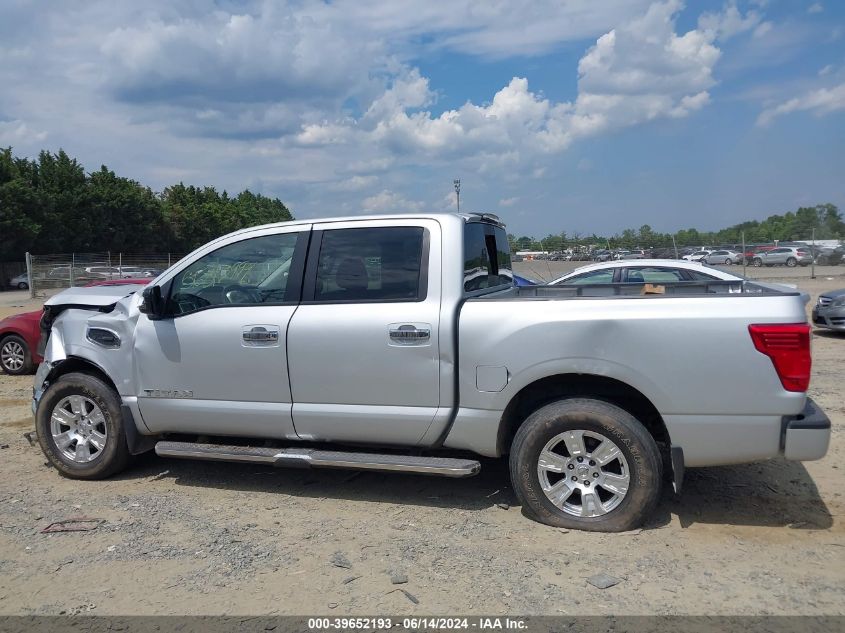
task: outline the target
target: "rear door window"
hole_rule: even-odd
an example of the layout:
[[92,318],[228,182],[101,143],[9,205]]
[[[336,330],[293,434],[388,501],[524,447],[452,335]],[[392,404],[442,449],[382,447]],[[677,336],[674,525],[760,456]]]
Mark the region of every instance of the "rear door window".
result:
[[375,227],[327,230],[323,234],[317,266],[317,276],[313,301],[326,303],[349,302],[376,302],[421,301],[425,299],[426,291],[424,280],[424,241],[425,229],[421,227]]

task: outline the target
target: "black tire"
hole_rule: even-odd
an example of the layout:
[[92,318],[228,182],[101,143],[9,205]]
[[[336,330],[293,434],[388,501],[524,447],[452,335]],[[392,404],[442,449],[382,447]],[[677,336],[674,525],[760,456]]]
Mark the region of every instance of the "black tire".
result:
[[795,267],[797,263],[797,262],[796,258],[792,257],[791,257],[786,260],[786,266],[791,267]]
[[758,267],[762,267],[763,263],[761,258],[753,258],[752,263],[753,266]]
[[[35,367],[29,347],[24,339],[17,335],[12,334],[4,337],[0,341],[0,368],[6,373],[12,375],[22,375],[32,373]],[[12,359],[11,354],[15,350],[22,350],[23,356],[23,363],[18,367]]]
[[[641,525],[652,513],[659,499],[662,488],[662,459],[654,439],[640,422],[629,413],[614,405],[603,401],[583,398],[571,398],[549,404],[532,413],[519,428],[513,441],[510,456],[510,472],[513,488],[527,515],[540,522],[551,526],[601,532],[619,532],[633,529]],[[628,464],[629,486],[621,502],[605,514],[590,517],[574,516],[555,505],[543,491],[538,470],[539,457],[546,444],[558,435],[568,430],[584,430],[612,439]]]
[[17,288],[20,290],[25,290],[29,289],[29,287],[28,283],[24,282],[20,282],[17,284]]
[[[63,475],[69,478],[90,480],[106,478],[124,469],[129,463],[131,456],[128,449],[119,398],[113,389],[101,379],[93,375],[84,373],[69,373],[62,376],[47,389],[40,402],[36,414],[36,430],[40,446],[52,465]],[[65,398],[74,395],[80,395],[94,402],[100,409],[103,414],[107,431],[105,445],[92,461],[82,463],[74,461],[65,456],[58,447],[51,432],[51,416],[56,406]]]

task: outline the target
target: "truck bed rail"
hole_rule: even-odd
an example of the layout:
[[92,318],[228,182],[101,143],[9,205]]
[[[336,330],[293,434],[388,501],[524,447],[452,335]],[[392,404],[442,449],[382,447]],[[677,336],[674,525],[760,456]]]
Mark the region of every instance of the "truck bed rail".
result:
[[704,280],[700,281],[685,281],[661,283],[624,282],[614,283],[541,285],[516,287],[476,298],[482,300],[515,300],[536,299],[540,300],[561,299],[624,297],[629,298],[644,298],[690,296],[722,296],[727,294],[738,296],[786,296],[799,295],[800,292],[744,280]]

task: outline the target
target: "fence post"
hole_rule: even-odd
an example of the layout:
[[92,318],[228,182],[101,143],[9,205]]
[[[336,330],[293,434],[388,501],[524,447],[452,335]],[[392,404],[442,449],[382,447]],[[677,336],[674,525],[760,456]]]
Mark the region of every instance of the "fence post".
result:
[[816,279],[815,270],[816,251],[815,242],[815,226],[812,229],[812,240],[811,263],[811,279]]
[[172,254],[168,253],[168,269],[171,265],[171,255]]
[[75,258],[75,253],[76,252],[72,253],[72,261],[69,273],[69,287],[73,287],[74,285],[74,280]]
[[31,300],[35,298],[35,289],[33,283],[32,258],[30,252],[26,252],[25,257],[27,272],[27,277],[30,296]]

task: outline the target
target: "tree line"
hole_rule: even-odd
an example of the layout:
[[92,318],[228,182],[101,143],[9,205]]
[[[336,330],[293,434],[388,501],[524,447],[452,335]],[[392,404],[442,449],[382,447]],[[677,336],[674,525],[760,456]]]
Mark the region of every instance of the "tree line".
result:
[[0,261],[22,261],[27,251],[37,254],[111,251],[137,254],[186,253],[216,237],[244,227],[294,219],[283,201],[245,190],[233,197],[212,187],[199,187],[180,183],[156,192],[131,179],[119,176],[105,166],[88,174],[79,162],[61,150],[57,154],[43,151],[33,160],[14,156],[11,148],[0,149]]
[[[37,159],[14,157],[11,148],[0,149],[0,261],[21,261],[26,251],[38,254],[111,251],[137,254],[186,253],[216,237],[244,227],[294,219],[283,201],[245,190],[235,196],[211,187],[199,187],[180,183],[156,192],[131,179],[119,176],[105,166],[88,174],[79,162],[61,150],[57,153],[41,151]],[[748,244],[811,238],[814,228],[816,239],[845,239],[845,223],[836,205],[828,203],[771,216],[761,221],[748,221],[714,232],[685,229],[674,234],[677,247],[741,243],[743,231]],[[529,236],[508,235],[512,250],[562,250],[575,246],[594,245],[609,248],[671,248],[673,234],[657,232],[647,224],[637,229],[628,229],[612,236],[587,235],[562,231],[539,239]]]
[[[674,234],[675,242],[678,247],[692,247],[742,244],[743,231],[746,244],[770,243],[775,241],[810,240],[814,232],[816,240],[845,239],[845,223],[839,210],[835,205],[827,203],[809,207],[801,207],[781,215],[775,214],[761,221],[746,221],[718,231],[707,232],[692,228],[681,230]],[[541,239],[525,236],[508,235],[512,251],[531,250],[558,251],[575,246],[595,246],[612,249],[621,248],[667,248],[673,246],[673,234],[656,232],[647,224],[637,229],[628,229],[612,236],[587,235],[562,231],[557,234],[550,234]]]

